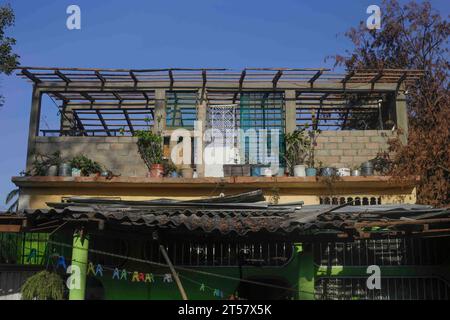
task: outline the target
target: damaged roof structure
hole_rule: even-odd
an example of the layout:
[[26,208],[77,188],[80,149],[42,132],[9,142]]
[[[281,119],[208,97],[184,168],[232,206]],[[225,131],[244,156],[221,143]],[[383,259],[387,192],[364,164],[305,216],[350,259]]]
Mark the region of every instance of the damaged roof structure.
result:
[[21,225],[30,231],[47,230],[60,227],[64,223],[95,225],[99,228],[130,229],[140,229],[173,233],[203,233],[221,236],[247,236],[251,234],[270,235],[276,237],[287,237],[295,242],[313,237],[333,237],[341,239],[355,239],[394,236],[429,236],[450,235],[450,210],[410,204],[355,206],[350,203],[335,205],[311,205],[303,206],[301,202],[273,205],[263,201],[262,191],[258,190],[244,194],[200,200],[178,201],[166,199],[147,201],[124,201],[120,200],[84,198],[69,198],[57,203],[48,203],[49,209],[26,210],[15,215],[3,215],[2,221],[21,221]]

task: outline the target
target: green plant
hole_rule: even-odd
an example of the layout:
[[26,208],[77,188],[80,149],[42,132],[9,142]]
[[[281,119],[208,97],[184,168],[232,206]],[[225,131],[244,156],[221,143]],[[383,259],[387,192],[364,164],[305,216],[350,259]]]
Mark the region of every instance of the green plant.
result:
[[18,208],[18,204],[19,188],[16,188],[9,192],[6,198],[5,203],[7,205],[11,203],[11,204],[7,210],[7,212],[16,212]]
[[322,130],[319,129],[313,129],[309,131],[308,130],[308,134],[310,139],[310,144],[308,152],[308,158],[307,163],[310,168],[314,168],[315,166],[315,148],[317,145],[317,139]]
[[165,175],[169,175],[174,172],[178,172],[179,171],[176,165],[170,160],[168,160],[165,166]]
[[308,133],[304,127],[291,133],[286,134],[285,139],[286,148],[285,157],[286,163],[292,175],[293,168],[295,165],[304,164],[306,159],[310,153],[311,143],[311,139]]
[[64,295],[64,285],[63,281],[59,275],[44,270],[44,271],[39,272],[27,279],[21,288],[22,300],[62,300]]
[[40,176],[45,176],[49,167],[55,165],[57,166],[61,164],[62,160],[59,150],[50,155],[38,154],[36,155],[34,160],[32,164],[33,169],[32,170],[33,175]]
[[138,138],[137,144],[139,152],[142,158],[149,169],[151,169],[152,164],[161,164],[163,160],[163,152],[162,145],[163,141],[162,136],[151,131],[144,130],[140,130],[135,132],[134,136]]
[[70,164],[72,168],[80,169],[83,176],[87,176],[94,173],[99,173],[103,170],[100,164],[94,161],[83,155],[78,155],[73,158],[70,162]]

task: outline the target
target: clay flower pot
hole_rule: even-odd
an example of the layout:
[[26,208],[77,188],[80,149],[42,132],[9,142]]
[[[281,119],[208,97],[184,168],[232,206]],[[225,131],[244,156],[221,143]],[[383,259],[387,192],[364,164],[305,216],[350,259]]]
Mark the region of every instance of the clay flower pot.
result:
[[150,170],[150,177],[154,178],[157,177],[163,177],[164,169],[164,168],[163,164],[152,164]]

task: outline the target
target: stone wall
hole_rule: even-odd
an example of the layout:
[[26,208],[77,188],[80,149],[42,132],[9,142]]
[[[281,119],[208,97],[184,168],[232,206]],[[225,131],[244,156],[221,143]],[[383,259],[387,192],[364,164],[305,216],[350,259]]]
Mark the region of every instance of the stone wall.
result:
[[359,166],[362,162],[375,158],[378,152],[387,150],[387,142],[389,137],[393,137],[394,133],[389,130],[356,130],[354,131],[344,130],[342,131],[322,131],[317,140],[316,155],[316,166],[320,160],[324,165],[340,167],[348,167]]
[[70,159],[77,155],[83,154],[100,163],[103,167],[123,176],[146,176],[148,171],[138,152],[136,142],[138,138],[132,137],[36,137],[36,153],[49,154],[59,150],[63,158]]

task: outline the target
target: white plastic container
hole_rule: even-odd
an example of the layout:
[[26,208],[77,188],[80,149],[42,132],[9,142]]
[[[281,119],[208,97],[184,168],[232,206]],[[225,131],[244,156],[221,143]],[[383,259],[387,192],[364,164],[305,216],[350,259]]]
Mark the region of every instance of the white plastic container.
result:
[[351,175],[351,171],[350,168],[339,168],[337,171],[338,176],[342,176],[341,177],[345,176],[349,176]]
[[305,177],[306,175],[306,165],[295,165],[294,168],[294,176],[299,177]]

